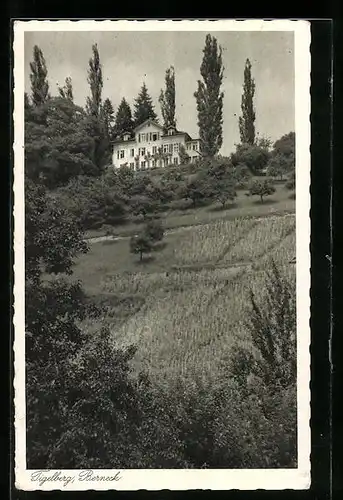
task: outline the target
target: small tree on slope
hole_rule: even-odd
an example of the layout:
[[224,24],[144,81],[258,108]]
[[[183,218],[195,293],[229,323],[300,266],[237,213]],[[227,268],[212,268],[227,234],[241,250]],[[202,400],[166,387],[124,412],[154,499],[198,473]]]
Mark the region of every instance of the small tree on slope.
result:
[[251,195],[256,195],[260,196],[261,203],[263,203],[264,199],[263,200],[264,196],[268,196],[273,194],[274,192],[275,194],[275,187],[267,180],[263,180],[265,181],[255,181],[252,185],[249,190]]
[[135,254],[139,254],[140,256],[140,263],[143,259],[143,254],[151,252],[153,245],[152,241],[148,234],[142,233],[141,234],[133,236],[130,241],[130,252]]

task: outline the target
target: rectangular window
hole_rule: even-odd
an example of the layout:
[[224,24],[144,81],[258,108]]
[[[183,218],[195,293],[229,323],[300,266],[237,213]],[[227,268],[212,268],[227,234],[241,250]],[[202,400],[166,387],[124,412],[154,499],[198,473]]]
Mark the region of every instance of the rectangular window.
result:
[[173,151],[173,144],[169,144],[169,153],[172,153]]
[[134,157],[134,149],[131,149],[131,157]]
[[153,154],[157,154],[157,147],[155,146],[152,147],[152,152]]
[[138,142],[141,142],[141,134],[138,134]]
[[125,150],[121,150],[120,153],[120,157],[121,159],[125,157]]
[[163,152],[166,153],[168,152],[168,146],[166,143],[163,147]]
[[141,136],[141,141],[144,142],[145,142],[146,138],[146,134],[144,133],[142,133]]
[[141,168],[144,169],[146,164],[146,162],[145,161],[141,161]]
[[152,167],[156,167],[156,160],[152,160]]
[[179,150],[179,143],[175,143],[177,144],[174,144],[174,152],[178,152]]
[[178,157],[175,157],[173,161],[175,165],[178,165]]
[[153,133],[152,136],[152,140],[155,141],[157,140],[157,133]]
[[140,154],[141,156],[145,156],[146,152],[146,148],[145,147],[141,147],[143,148],[140,148]]
[[130,164],[130,169],[134,169],[134,164],[132,161]]
[[197,143],[193,144],[193,150],[196,151],[197,151],[197,144],[195,144]]

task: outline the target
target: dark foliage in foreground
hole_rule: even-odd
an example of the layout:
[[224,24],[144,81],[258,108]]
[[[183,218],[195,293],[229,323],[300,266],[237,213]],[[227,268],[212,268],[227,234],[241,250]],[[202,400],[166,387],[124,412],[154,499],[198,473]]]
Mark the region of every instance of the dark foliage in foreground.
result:
[[[91,336],[85,334],[80,325],[88,310],[80,284],[62,278],[70,271],[74,256],[80,251],[86,251],[78,224],[64,209],[56,213],[54,203],[46,197],[43,189],[28,181],[26,188],[26,257],[27,267],[26,292],[27,418],[27,458],[29,468],[123,468],[290,467],[295,465],[296,439],[294,330],[295,313],[290,286],[275,268],[272,280],[266,283],[266,301],[263,309],[251,295],[251,333],[253,346],[257,352],[256,358],[243,349],[236,353],[232,373],[227,369],[224,377],[213,386],[197,380],[190,384],[184,380],[175,381],[175,387],[154,386],[144,374],[135,377],[130,366],[137,347],[117,348],[110,332],[104,329]],[[149,228],[161,235],[157,225]],[[272,305],[273,313],[268,312]]]

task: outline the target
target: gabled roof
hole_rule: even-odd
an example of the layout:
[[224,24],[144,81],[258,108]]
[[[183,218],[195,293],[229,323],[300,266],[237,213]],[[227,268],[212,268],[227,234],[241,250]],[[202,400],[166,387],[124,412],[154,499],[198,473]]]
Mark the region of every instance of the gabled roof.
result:
[[185,138],[189,141],[192,140],[188,133],[183,131],[178,131],[176,130],[172,135],[166,134],[164,134],[160,137],[165,138],[169,138],[175,136],[182,135],[187,137]]
[[163,138],[167,138],[179,135],[179,136],[181,135],[185,136],[186,140],[186,142],[192,142],[201,140],[198,138],[193,138],[186,132],[182,131],[178,131],[176,130],[171,136],[167,134],[162,135],[161,137]]
[[112,144],[125,143],[136,142],[135,139],[136,138],[132,138],[125,140],[122,138],[117,138],[113,140],[112,139]]
[[148,119],[136,127],[134,128],[134,132],[135,132],[143,127],[148,124],[152,124],[156,126],[162,130],[163,130],[163,128],[157,121],[150,119]]

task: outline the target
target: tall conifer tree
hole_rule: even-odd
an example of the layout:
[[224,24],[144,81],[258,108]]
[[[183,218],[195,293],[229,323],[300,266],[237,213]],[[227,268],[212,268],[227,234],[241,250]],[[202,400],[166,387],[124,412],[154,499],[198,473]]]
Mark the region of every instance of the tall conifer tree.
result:
[[36,44],[33,49],[33,60],[30,64],[31,74],[30,72],[31,90],[31,101],[34,106],[39,106],[45,104],[50,97],[49,92],[49,84],[47,78],[48,73],[46,65],[45,59],[41,50]]
[[255,82],[252,77],[251,68],[252,67],[248,58],[245,63],[244,76],[243,92],[242,96],[241,105],[242,115],[239,119],[239,127],[241,143],[244,143],[252,145],[255,143],[255,119],[256,117],[253,102],[255,91]]
[[159,100],[161,107],[161,111],[163,119],[163,125],[165,129],[171,126],[176,127],[175,112],[175,74],[174,69],[172,66],[166,70],[165,81],[165,91],[161,90]]
[[149,94],[145,83],[144,82],[134,104],[134,121],[136,127],[148,119],[156,120],[157,116],[155,112],[151,96]]
[[89,61],[88,78],[87,80],[90,86],[91,96],[87,98],[87,112],[91,115],[99,117],[101,108],[102,98],[103,79],[102,74],[102,67],[100,62],[100,58],[98,48],[96,43],[92,47],[93,56]]
[[[105,135],[108,141],[109,141],[113,138],[114,118],[114,111],[112,103],[110,99],[106,98],[102,106],[101,112],[101,116],[105,131]],[[109,147],[110,149],[110,144]]]
[[124,97],[120,103],[115,117],[115,121],[114,132],[116,136],[121,136],[125,132],[132,132],[134,125],[132,117],[131,109],[128,103]]
[[89,117],[89,121],[88,132],[93,139],[94,143],[93,154],[93,161],[97,168],[100,175],[106,163],[109,162],[110,156],[110,152],[108,139],[106,136],[105,126],[102,119],[102,98],[103,78],[99,52],[97,44],[92,45],[92,56],[89,60],[88,79],[87,78],[90,88],[90,95],[87,99],[86,104],[86,111]]
[[218,153],[222,144],[222,121],[223,99],[224,95],[221,89],[221,85],[223,76],[222,53],[222,48],[218,46],[217,39],[209,34],[206,37],[202,63],[200,68],[200,72],[203,80],[198,82],[198,88],[194,95],[197,103],[199,133],[201,141],[201,152],[203,156],[212,157]]
[[72,81],[70,77],[67,77],[65,80],[65,85],[62,87],[58,87],[58,89],[60,97],[70,100],[72,103],[73,101],[73,94]]

